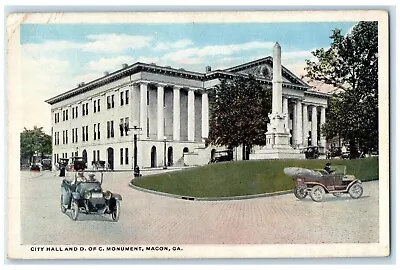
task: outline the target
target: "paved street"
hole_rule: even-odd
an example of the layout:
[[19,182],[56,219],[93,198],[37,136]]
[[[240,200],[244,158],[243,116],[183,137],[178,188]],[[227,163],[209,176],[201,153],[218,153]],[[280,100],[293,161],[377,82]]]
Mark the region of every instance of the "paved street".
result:
[[302,201],[297,200],[292,194],[256,199],[230,201],[189,201],[149,194],[132,189],[128,186],[130,175],[126,173],[107,173],[104,178],[103,188],[122,194],[121,214],[119,222],[112,222],[110,216],[102,216],[81,214],[77,221],[70,220],[68,212],[62,215],[59,205],[61,179],[50,172],[37,173],[31,172],[21,172],[21,236],[22,244],[149,244],[278,244],[294,243],[298,244],[315,243],[365,243],[378,242],[378,181],[364,183],[364,196],[356,201],[348,196],[340,198],[327,195],[322,203],[315,203],[308,198]]

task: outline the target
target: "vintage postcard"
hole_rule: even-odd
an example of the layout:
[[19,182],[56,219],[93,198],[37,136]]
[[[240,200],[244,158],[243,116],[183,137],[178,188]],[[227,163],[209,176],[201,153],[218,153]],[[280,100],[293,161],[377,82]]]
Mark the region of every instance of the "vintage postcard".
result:
[[333,11],[159,12],[105,13],[42,13],[10,14],[7,19],[7,175],[7,259],[226,258],[382,257],[389,255],[389,32],[387,12],[378,10],[359,11],[339,10]]

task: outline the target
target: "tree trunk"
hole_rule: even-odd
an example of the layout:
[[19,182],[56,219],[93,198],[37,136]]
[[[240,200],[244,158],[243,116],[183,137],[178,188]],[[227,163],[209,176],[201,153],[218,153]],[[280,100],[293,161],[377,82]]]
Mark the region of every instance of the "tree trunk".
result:
[[244,142],[242,145],[242,160],[246,160],[246,146]]
[[352,140],[351,138],[349,142],[350,144],[350,159],[353,159],[357,157],[357,152],[356,143],[354,138],[352,138]]

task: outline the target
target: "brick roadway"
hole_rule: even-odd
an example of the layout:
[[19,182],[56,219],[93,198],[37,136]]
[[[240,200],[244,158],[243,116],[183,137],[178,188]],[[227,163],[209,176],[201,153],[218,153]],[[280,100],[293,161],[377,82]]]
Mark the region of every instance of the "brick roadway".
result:
[[315,243],[367,243],[378,242],[378,225],[379,221],[378,208],[378,181],[364,183],[364,196],[356,201],[348,196],[340,198],[327,195],[322,203],[315,203],[308,198],[302,201],[297,200],[292,194],[244,200],[222,201],[188,201],[151,194],[131,189],[128,185],[130,173],[108,173],[104,178],[103,188],[122,194],[121,214],[119,222],[115,223],[107,216],[87,215],[81,214],[76,222],[72,221],[69,216],[60,212],[59,205],[61,179],[50,172],[44,172],[40,175],[29,172],[22,172],[21,189],[21,226],[22,244],[150,244],[279,244],[294,243],[298,244]]

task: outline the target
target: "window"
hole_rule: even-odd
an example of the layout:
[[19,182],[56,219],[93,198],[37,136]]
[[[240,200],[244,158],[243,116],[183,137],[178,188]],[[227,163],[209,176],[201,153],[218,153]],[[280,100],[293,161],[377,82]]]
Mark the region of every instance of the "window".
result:
[[78,118],[78,106],[76,106],[75,109],[75,118]]
[[149,105],[150,98],[150,94],[148,90],[147,92],[147,105]]
[[123,106],[124,104],[124,92],[120,92],[120,105]]
[[147,123],[146,136],[149,137],[149,130],[150,132],[149,128],[150,130],[149,123],[149,118],[147,118]]
[[88,140],[88,126],[86,126],[86,135],[85,133],[86,137],[87,138],[85,138],[87,142]]
[[93,132],[94,136],[94,140],[98,139],[97,138],[97,129],[96,128],[97,124],[94,124],[94,129],[93,127],[94,134]]
[[114,95],[111,95],[111,107],[114,108]]
[[68,130],[65,131],[66,137],[66,144],[68,144]]
[[82,141],[85,141],[85,127],[82,127]]
[[114,121],[111,121],[111,137],[114,137]]
[[76,118],[75,117],[75,109],[76,108],[72,107],[72,119]]
[[107,109],[110,109],[111,107],[110,96],[107,96]]
[[75,142],[78,142],[78,128],[75,128]]
[[63,121],[65,121],[65,111],[64,110],[62,111],[63,115]]
[[123,156],[124,158],[123,153],[123,148],[120,148],[120,165],[123,165]]
[[92,162],[94,163],[96,160],[96,150],[93,150],[93,155]]
[[128,105],[129,103],[129,90],[126,90],[125,93],[125,104]]
[[86,115],[88,115],[88,107],[89,103],[86,103],[86,111],[85,109]]
[[75,136],[74,127],[72,130],[72,143],[76,142],[75,141]]
[[94,100],[94,104],[93,109],[94,109],[94,113],[96,113],[97,109],[97,103],[96,105],[97,101],[98,100]]
[[98,108],[97,111],[100,112],[100,99],[98,99],[98,103],[97,104]]
[[97,136],[99,140],[100,138],[100,123],[98,123],[97,126],[97,130],[98,132],[97,131],[98,134]]
[[128,136],[129,126],[129,117],[126,117],[125,119],[125,123],[124,127],[125,131],[125,136]]
[[120,136],[123,136],[124,134],[124,119],[122,118],[121,117],[119,126],[120,130]]
[[97,161],[101,160],[100,159],[100,150],[97,150]]
[[66,121],[68,121],[68,110],[66,110]]
[[128,165],[129,163],[129,155],[128,148],[125,148],[125,164]]
[[107,121],[107,138],[110,138],[110,121]]

